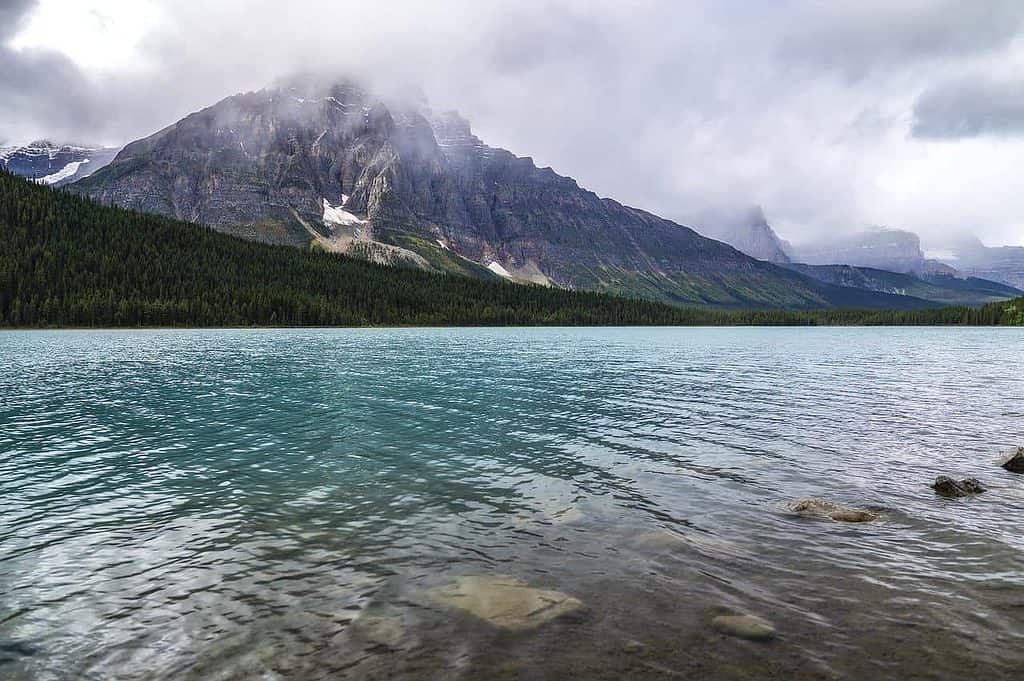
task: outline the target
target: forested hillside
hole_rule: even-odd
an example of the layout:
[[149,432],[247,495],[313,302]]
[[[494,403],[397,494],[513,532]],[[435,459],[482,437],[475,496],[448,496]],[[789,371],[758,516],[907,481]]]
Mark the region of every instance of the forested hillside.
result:
[[172,219],[97,204],[79,196],[44,187],[0,171],[0,325],[20,327],[312,325],[524,325],[871,324],[997,324],[1023,321],[1024,299],[977,309],[955,308],[909,312],[715,312],[592,293],[480,280],[377,265],[329,253],[246,241]]

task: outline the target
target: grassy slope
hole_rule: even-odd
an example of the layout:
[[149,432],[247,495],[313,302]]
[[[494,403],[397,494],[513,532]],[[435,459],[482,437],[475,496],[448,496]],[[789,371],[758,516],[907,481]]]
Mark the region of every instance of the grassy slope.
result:
[[715,312],[586,292],[575,292],[379,266],[333,254],[245,241],[192,224],[96,204],[81,197],[39,186],[6,173],[0,173],[0,318],[1,326],[112,326],[365,325],[656,324],[985,323],[1022,322],[1024,299],[1011,312],[1006,304],[975,310],[955,308],[907,312],[865,312],[834,310],[819,312]]

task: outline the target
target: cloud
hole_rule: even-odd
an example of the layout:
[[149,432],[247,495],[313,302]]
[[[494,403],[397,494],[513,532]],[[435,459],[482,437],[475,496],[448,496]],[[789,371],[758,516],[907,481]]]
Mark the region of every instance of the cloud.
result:
[[784,29],[785,37],[780,44],[780,54],[816,69],[835,69],[850,79],[866,78],[883,69],[904,69],[943,61],[968,58],[1001,50],[1018,37],[1024,20],[1024,4],[1016,0],[985,0],[981,2],[965,2],[957,0],[836,0],[829,2],[801,1],[790,3],[791,12],[784,15],[787,20],[797,18]]
[[919,97],[914,106],[913,135],[920,138],[943,139],[969,138],[983,135],[1002,136],[1024,136],[1024,80],[994,80],[983,75],[976,77],[959,79],[940,84],[926,91]]
[[[161,13],[119,68],[100,69],[67,61],[60,43],[19,51],[0,47],[0,138],[33,135],[67,136],[86,141],[124,142],[154,131],[231,93],[254,89],[296,70],[347,71],[382,84],[416,83],[436,108],[460,108],[486,142],[532,157],[602,194],[688,223],[759,204],[784,237],[796,240],[877,223],[899,225],[939,240],[953,226],[936,215],[953,215],[989,241],[1018,241],[1024,206],[1014,200],[995,206],[983,195],[958,192],[955,212],[944,205],[949,195],[929,195],[927,186],[958,187],[967,177],[999,187],[1005,180],[985,168],[1003,168],[1022,156],[1016,139],[971,148],[934,142],[939,125],[931,100],[968,72],[997,81],[1006,64],[1024,65],[1024,3],[1014,0],[966,3],[955,0],[783,0],[779,1],[557,0],[471,2],[467,0],[365,2],[305,0],[283,8],[278,0],[210,0],[202,3],[151,0]],[[1008,134],[1009,122],[994,123],[992,114],[961,114],[987,134]],[[1008,100],[995,108],[1008,117]],[[30,3],[17,2],[21,19]]]
[[27,19],[31,10],[35,9],[35,0],[1,0],[0,5],[0,43],[5,42],[18,33]]

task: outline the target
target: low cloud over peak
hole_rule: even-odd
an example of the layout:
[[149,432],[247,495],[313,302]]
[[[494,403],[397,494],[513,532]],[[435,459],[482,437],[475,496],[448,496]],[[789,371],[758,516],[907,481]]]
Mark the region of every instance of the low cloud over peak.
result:
[[[1024,63],[1024,3],[1014,0],[968,3],[951,0],[785,2],[641,0],[633,4],[601,0],[492,1],[488,2],[393,0],[385,5],[329,0],[303,0],[283,8],[273,0],[213,0],[201,3],[144,0],[156,13],[131,57],[99,69],[69,57],[59,41],[16,50],[9,45],[48,0],[0,0],[0,100],[0,139],[63,138],[118,144],[150,133],[231,93],[257,89],[285,74],[307,70],[354,73],[375,83],[416,83],[436,110],[459,109],[486,142],[529,156],[605,196],[688,223],[757,203],[783,237],[798,240],[875,223],[895,224],[921,233],[926,242],[942,240],[952,230],[977,232],[990,243],[1021,241],[1024,201],[1006,168],[1018,166],[1024,147],[1013,89],[995,68]],[[121,3],[138,15],[138,2],[102,0],[104,14],[116,23]],[[961,79],[974,73],[974,91]]]

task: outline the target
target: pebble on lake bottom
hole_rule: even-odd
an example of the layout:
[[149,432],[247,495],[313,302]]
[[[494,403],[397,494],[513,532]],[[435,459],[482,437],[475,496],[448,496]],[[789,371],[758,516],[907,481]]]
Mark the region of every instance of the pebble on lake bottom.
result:
[[721,633],[753,641],[768,641],[773,639],[775,635],[775,629],[769,622],[756,616],[745,614],[722,614],[714,617],[711,621],[712,627]]
[[646,648],[645,644],[639,641],[632,639],[630,639],[623,642],[621,647],[622,651],[629,654],[633,654],[641,652]]

